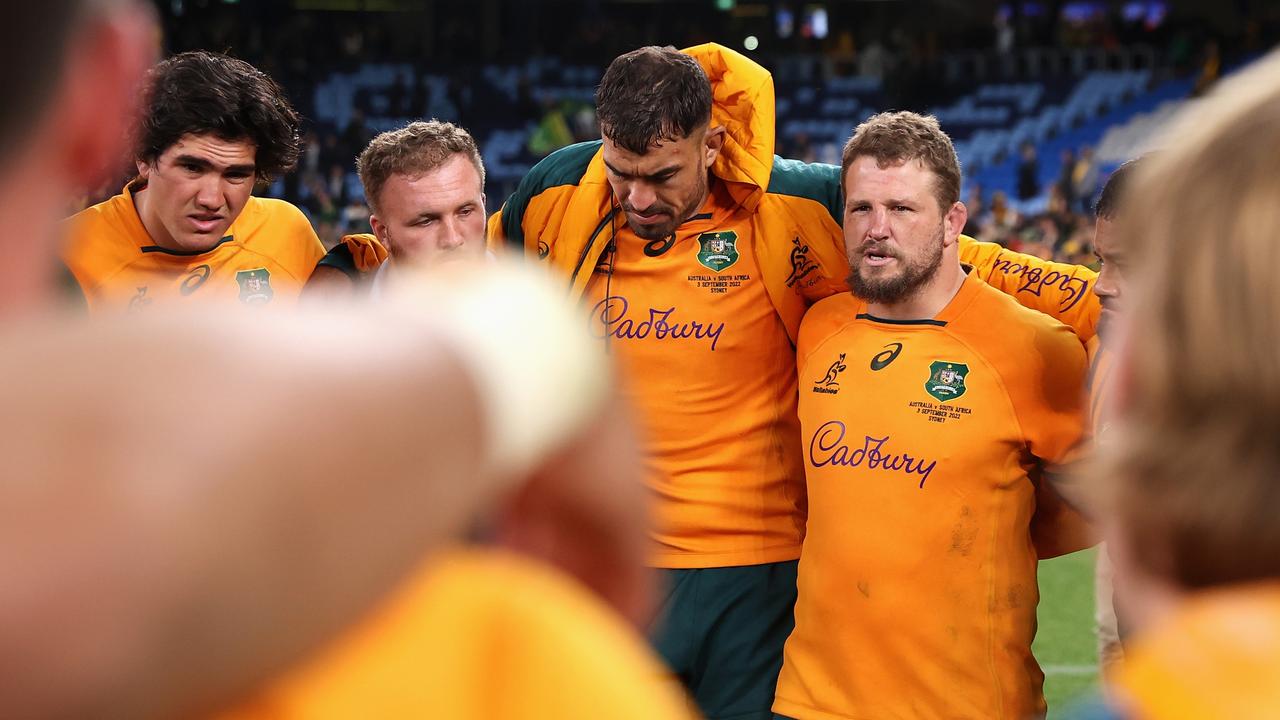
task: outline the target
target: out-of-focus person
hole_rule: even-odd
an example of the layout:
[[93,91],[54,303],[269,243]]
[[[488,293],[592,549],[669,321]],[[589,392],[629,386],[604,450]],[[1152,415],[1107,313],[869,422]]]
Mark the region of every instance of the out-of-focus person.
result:
[[1280,422],[1280,286],[1273,271],[1280,266],[1278,184],[1274,161],[1280,151],[1280,54],[1273,53],[1251,68],[1225,80],[1170,127],[1162,148],[1139,173],[1130,200],[1130,221],[1121,226],[1134,275],[1113,385],[1116,416],[1102,446],[1103,462],[1093,478],[1104,503],[1121,612],[1134,626],[1122,669],[1111,680],[1111,716],[1131,719],[1216,718],[1271,718],[1280,714],[1280,685],[1275,680],[1280,661],[1280,527],[1274,518],[1280,503],[1280,445],[1275,441]]

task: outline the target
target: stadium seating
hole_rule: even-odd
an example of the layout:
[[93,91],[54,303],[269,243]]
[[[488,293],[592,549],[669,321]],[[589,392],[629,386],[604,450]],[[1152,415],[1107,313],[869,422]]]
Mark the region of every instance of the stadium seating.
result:
[[[1151,69],[1101,70],[1008,82],[987,82],[944,104],[930,108],[954,139],[968,183],[979,183],[987,194],[998,189],[1014,196],[1018,150],[1024,142],[1037,146],[1042,188],[1060,173],[1058,154],[1061,149],[1103,143],[1099,159],[1105,169],[1132,155],[1173,106],[1168,103],[1189,93],[1190,80],[1154,82]],[[543,108],[567,101],[590,104],[602,68],[564,63],[557,58],[534,57],[519,65],[490,65],[479,68],[467,85],[477,107],[498,109],[468,126],[479,142],[488,167],[490,202],[499,203],[537,159],[526,147],[537,120],[516,112],[525,82],[528,100]],[[450,77],[424,72],[410,63],[366,64],[350,71],[334,72],[314,87],[314,121],[327,132],[341,132],[357,108],[364,111],[366,128],[375,132],[402,125],[411,118],[396,115],[389,97],[401,78],[421,86],[428,118],[457,119],[460,111],[449,97]],[[889,105],[879,79],[850,76],[826,81],[780,84],[777,90],[779,148],[793,147],[802,136],[815,148],[818,160],[838,163],[839,149],[856,124]],[[352,197],[361,196],[354,172],[347,178]]]

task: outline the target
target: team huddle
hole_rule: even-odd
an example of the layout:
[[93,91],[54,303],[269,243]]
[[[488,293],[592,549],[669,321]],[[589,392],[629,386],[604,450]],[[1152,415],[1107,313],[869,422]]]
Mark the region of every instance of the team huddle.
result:
[[[1192,419],[1168,420],[1175,361],[1136,339],[1145,321],[1170,328],[1165,349],[1188,346],[1202,315],[1158,315],[1161,282],[1147,281],[1142,308],[1127,303],[1138,263],[1190,243],[1170,218],[1181,212],[1152,179],[1211,174],[1190,148],[1127,162],[1109,178],[1098,203],[1095,246],[1103,272],[1039,259],[967,237],[957,151],[936,118],[909,112],[881,112],[852,129],[839,168],[774,156],[773,80],[766,69],[713,43],[683,50],[647,46],[616,58],[595,93],[601,140],[564,147],[537,164],[495,214],[486,218],[485,165],[469,132],[446,121],[415,122],[375,137],[357,160],[372,232],[348,236],[326,253],[301,210],[251,191],[297,163],[299,118],[276,82],[247,63],[210,52],[180,53],[147,73],[132,151],[137,173],[119,194],[58,224],[62,260],[89,312],[53,348],[96,332],[99,374],[145,362],[162,379],[144,393],[121,380],[101,393],[105,409],[133,396],[162,441],[172,382],[217,372],[220,384],[185,386],[224,453],[190,474],[225,494],[187,493],[183,470],[169,471],[183,538],[156,561],[183,564],[144,605],[190,621],[112,670],[83,670],[85,691],[0,694],[15,716],[204,714],[230,718],[503,717],[786,719],[1043,717],[1043,673],[1034,656],[1039,561],[1099,544],[1099,626],[1107,699],[1095,712],[1122,718],[1204,717],[1226,706],[1173,634],[1149,631],[1158,617],[1184,628],[1224,621],[1213,603],[1170,616],[1172,591],[1251,582],[1222,606],[1279,629],[1277,591],[1251,583],[1276,575],[1267,545],[1215,576],[1179,532],[1229,555],[1256,538],[1212,535],[1190,498],[1242,494],[1232,512],[1266,505],[1271,486],[1170,491],[1184,467],[1151,456],[1175,437],[1204,434]],[[1276,94],[1242,78],[1202,134],[1207,147]],[[87,452],[81,472],[129,487],[160,470]],[[1276,690],[1242,681],[1230,687],[1245,716],[1267,717]],[[78,10],[117,30],[137,19],[130,1]],[[1223,301],[1242,316],[1277,307],[1266,286]],[[1274,655],[1240,657],[1226,632],[1209,633],[1246,679]],[[116,519],[165,537],[157,509],[140,505]],[[1181,410],[1209,417],[1219,388],[1206,379]],[[1253,372],[1265,398],[1280,388],[1274,369]],[[239,538],[212,552],[179,554],[224,536]],[[195,453],[179,443],[166,453],[179,469]],[[10,364],[38,369],[42,345]],[[1158,239],[1141,227],[1153,216],[1167,223]]]

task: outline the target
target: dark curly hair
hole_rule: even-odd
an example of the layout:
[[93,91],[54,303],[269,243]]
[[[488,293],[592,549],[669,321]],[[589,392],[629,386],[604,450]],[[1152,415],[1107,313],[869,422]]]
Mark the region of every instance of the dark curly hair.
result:
[[643,156],[655,142],[682,139],[711,120],[713,94],[709,79],[696,59],[671,47],[647,46],[619,56],[607,68],[595,95],[600,129],[610,140],[629,151]]
[[281,87],[267,75],[242,60],[204,51],[180,53],[163,61],[150,71],[145,88],[145,113],[138,132],[136,156],[141,160],[152,163],[183,136],[189,134],[212,134],[223,140],[248,140],[256,146],[256,175],[263,182],[295,168],[300,154],[299,116],[290,104]]

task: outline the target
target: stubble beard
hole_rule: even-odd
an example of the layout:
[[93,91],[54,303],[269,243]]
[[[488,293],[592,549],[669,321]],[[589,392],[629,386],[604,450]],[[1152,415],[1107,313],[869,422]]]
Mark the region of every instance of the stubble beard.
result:
[[855,296],[870,303],[892,305],[907,300],[936,276],[942,260],[944,230],[940,227],[926,256],[912,260],[896,252],[891,255],[903,266],[895,276],[884,278],[865,278],[861,271],[863,264],[862,257],[867,245],[860,247],[855,257],[850,258],[851,272],[848,281],[851,291]]

